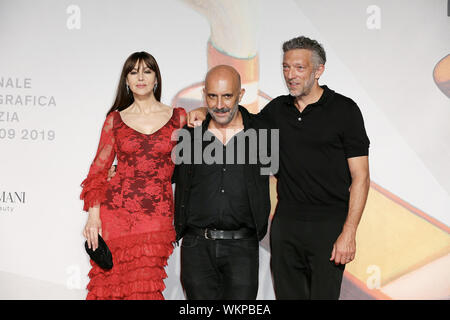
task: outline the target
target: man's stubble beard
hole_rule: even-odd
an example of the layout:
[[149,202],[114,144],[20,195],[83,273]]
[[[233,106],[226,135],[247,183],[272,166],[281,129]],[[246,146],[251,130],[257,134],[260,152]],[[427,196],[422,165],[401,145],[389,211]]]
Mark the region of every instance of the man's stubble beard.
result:
[[211,109],[207,109],[209,113],[214,121],[221,125],[226,125],[230,123],[233,119],[238,110],[239,102],[237,102],[233,108],[224,108],[225,112],[229,112],[227,111],[231,110],[229,117],[224,122],[218,121],[218,119],[216,117],[215,112],[221,112],[220,109],[215,109],[217,108]]
[[315,71],[313,71],[310,77],[303,87],[300,92],[297,93],[290,90],[289,91],[290,95],[296,98],[299,97],[306,96],[310,93],[312,88],[314,84],[315,78]]

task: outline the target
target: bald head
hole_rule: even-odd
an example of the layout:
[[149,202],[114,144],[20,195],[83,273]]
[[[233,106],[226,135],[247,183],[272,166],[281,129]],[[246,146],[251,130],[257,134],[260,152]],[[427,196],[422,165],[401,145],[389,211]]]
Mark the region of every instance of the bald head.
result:
[[236,118],[238,107],[245,90],[241,88],[241,81],[239,73],[232,67],[227,65],[219,65],[209,70],[205,78],[205,84],[204,91],[205,101],[207,105],[208,111],[215,122],[220,125],[227,126]]
[[228,65],[219,65],[210,69],[206,75],[205,80],[205,88],[212,82],[224,80],[228,81],[232,84],[233,90],[240,91],[241,87],[241,79],[240,75],[235,68]]

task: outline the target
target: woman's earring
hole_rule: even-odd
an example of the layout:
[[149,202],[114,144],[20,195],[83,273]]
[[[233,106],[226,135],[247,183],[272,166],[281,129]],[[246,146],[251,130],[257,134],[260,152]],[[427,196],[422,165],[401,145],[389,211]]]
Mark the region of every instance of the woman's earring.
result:
[[129,90],[130,92],[128,84],[126,84],[127,93],[129,94],[130,93]]
[[154,91],[155,93],[158,85],[157,81],[154,86],[153,92]]

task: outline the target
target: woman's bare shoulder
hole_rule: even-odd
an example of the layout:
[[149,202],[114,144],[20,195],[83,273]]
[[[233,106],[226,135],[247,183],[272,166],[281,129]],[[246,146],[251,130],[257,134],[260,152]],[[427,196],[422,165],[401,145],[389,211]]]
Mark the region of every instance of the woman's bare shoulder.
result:
[[175,109],[171,106],[161,103],[160,102],[161,111],[172,112],[172,110]]

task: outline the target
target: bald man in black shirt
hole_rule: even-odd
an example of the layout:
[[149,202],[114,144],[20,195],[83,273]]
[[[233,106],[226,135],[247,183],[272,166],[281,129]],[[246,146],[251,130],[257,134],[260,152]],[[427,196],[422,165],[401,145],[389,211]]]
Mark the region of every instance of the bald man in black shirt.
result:
[[[188,299],[256,299],[258,288],[259,254],[259,242],[266,234],[270,209],[269,176],[262,171],[262,165],[259,160],[250,156],[260,146],[260,132],[255,125],[254,116],[239,104],[245,90],[241,88],[240,77],[236,70],[229,66],[221,65],[211,69],[206,76],[204,92],[205,100],[208,107],[208,115],[202,126],[194,129],[186,127],[180,135],[176,151],[176,166],[174,174],[175,189],[175,227],[177,234],[177,241],[182,238],[181,251],[181,280]],[[254,133],[254,141],[250,137],[250,133]]]

